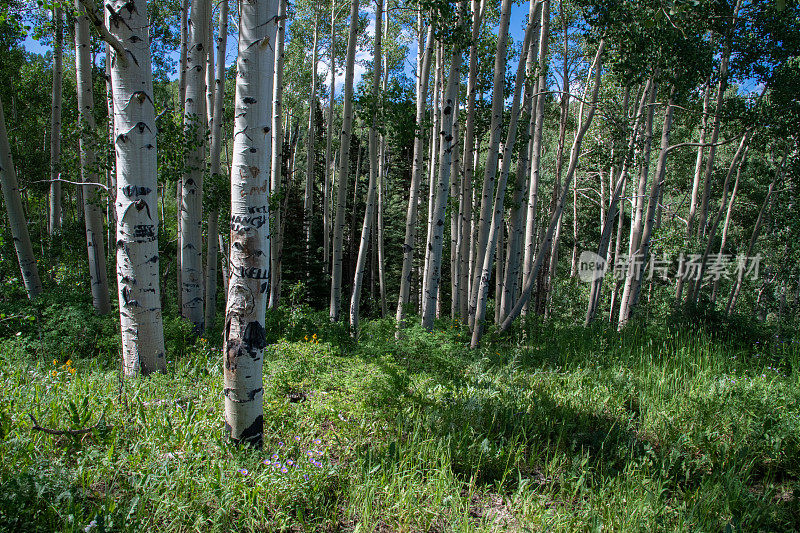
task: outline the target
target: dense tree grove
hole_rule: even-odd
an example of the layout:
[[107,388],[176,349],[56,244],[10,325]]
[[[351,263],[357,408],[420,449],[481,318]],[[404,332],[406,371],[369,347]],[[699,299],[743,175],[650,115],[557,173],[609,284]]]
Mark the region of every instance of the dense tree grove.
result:
[[765,0],[664,1],[556,0],[458,2],[257,0],[242,3],[159,0],[29,3],[13,0],[0,8],[0,70],[0,169],[3,174],[0,281],[26,289],[29,299],[56,289],[65,268],[79,266],[97,314],[109,313],[117,299],[124,373],[130,376],[165,370],[164,317],[183,316],[197,335],[222,332],[227,428],[235,441],[261,442],[261,393],[267,307],[307,305],[324,310],[358,337],[360,317],[395,317],[398,339],[416,319],[429,331],[446,318],[463,324],[475,349],[486,333],[508,334],[522,319],[574,323],[610,322],[621,331],[633,321],[678,316],[753,316],[762,321],[796,324],[800,297],[800,222],[795,215],[800,173],[800,7],[797,2]]

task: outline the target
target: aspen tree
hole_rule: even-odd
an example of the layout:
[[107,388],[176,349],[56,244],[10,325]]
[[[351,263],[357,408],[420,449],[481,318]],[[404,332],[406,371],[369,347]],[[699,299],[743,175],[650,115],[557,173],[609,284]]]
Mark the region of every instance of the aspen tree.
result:
[[369,181],[365,211],[354,277],[350,306],[350,323],[352,334],[357,335],[359,324],[359,316],[360,296],[364,271],[374,217],[376,190],[376,182],[378,178],[378,107],[382,63],[382,24],[383,0],[376,0],[375,23],[375,32],[373,52],[373,78],[372,88],[375,107],[372,111],[372,119],[369,131],[368,146],[370,163],[369,168]]
[[[213,109],[211,117],[210,162],[210,175],[218,180],[221,173],[222,127],[222,116],[225,88],[225,61],[227,46],[228,14],[229,9],[228,0],[221,0],[219,6],[219,34],[216,45],[216,52],[217,60],[214,84]],[[205,280],[205,314],[204,321],[206,329],[212,327],[215,319],[216,311],[217,276],[217,266],[219,259],[218,227],[219,215],[218,209],[214,209],[209,213],[207,235],[207,250]]]
[[191,7],[187,53],[187,68],[186,91],[184,110],[184,130],[190,144],[186,159],[186,165],[182,178],[182,195],[180,215],[181,223],[181,285],[182,301],[181,314],[193,324],[196,332],[201,332],[204,328],[204,310],[202,248],[202,214],[203,176],[205,164],[205,135],[207,124],[205,71],[207,58],[206,51],[210,0],[193,0]]
[[111,59],[111,82],[113,87],[116,161],[116,257],[124,375],[131,376],[166,370],[160,301],[157,199],[157,153],[149,29],[145,0],[107,0],[105,4],[105,27],[114,52]]
[[340,317],[342,285],[342,255],[345,219],[345,209],[348,178],[350,141],[352,133],[352,126],[353,112],[352,108],[355,53],[357,42],[358,14],[359,0],[351,0],[350,25],[347,50],[345,79],[344,83],[343,122],[340,139],[339,170],[339,177],[337,188],[332,257],[331,292],[329,314],[331,321],[338,322]]
[[62,79],[63,61],[63,13],[61,7],[56,7],[52,16],[54,27],[52,81],[51,102],[50,133],[50,188],[48,230],[50,236],[60,231],[62,220],[62,210],[61,163]]
[[42,293],[42,287],[25,218],[6,128],[2,102],[0,100],[0,187],[2,191],[23,282],[29,298],[32,299]]
[[101,208],[98,202],[99,196],[99,187],[91,184],[98,183],[99,178],[93,137],[96,127],[93,113],[94,105],[90,50],[89,24],[87,15],[82,11],[80,0],[76,0],[75,39],[76,84],[79,124],[81,134],[79,139],[81,172],[84,190],[83,194],[85,230],[93,307],[98,314],[106,314],[110,312],[110,302],[106,268],[103,221]]
[[271,162],[271,150],[272,90],[275,62],[275,44],[278,22],[278,0],[250,0],[239,4],[240,15],[233,141],[233,158],[231,162],[231,179],[230,276],[224,333],[224,370],[225,430],[232,441],[259,447],[263,440],[263,387],[262,372],[266,333],[264,325],[270,264],[269,207],[268,196]]
[[[287,0],[279,0],[279,7],[274,82],[272,89],[273,106],[271,146],[272,150],[272,156],[270,174],[270,194],[277,197],[281,195],[283,159],[283,138],[284,134],[282,120],[283,81],[285,54],[285,22],[287,6]],[[273,215],[274,227],[275,231],[271,240],[271,262],[269,307],[274,308],[278,306],[280,300],[281,280],[281,268],[283,244],[283,216],[286,210],[277,205]]]

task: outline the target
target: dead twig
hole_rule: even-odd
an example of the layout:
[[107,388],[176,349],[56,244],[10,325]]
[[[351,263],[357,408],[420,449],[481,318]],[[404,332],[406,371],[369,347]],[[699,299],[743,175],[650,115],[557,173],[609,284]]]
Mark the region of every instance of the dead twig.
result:
[[[86,428],[71,430],[72,429],[64,430],[56,430],[40,426],[35,417],[31,413],[27,413],[33,423],[32,430],[40,431],[52,435],[74,435],[74,436],[87,434],[100,427],[101,423],[104,419],[104,413],[102,413],[97,423],[93,426]],[[114,427],[106,424],[106,428],[112,428]]]

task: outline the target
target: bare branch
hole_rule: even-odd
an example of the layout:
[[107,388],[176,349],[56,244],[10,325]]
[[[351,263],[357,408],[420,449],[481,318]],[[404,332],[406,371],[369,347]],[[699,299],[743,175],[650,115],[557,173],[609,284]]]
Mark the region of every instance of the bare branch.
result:
[[102,40],[108,43],[116,52],[117,59],[124,68],[128,63],[126,55],[126,51],[122,42],[108,31],[104,23],[97,14],[94,8],[88,0],[80,0],[86,14],[99,34]]
[[[28,415],[34,424],[31,429],[53,435],[83,435],[91,432],[99,427],[104,419],[104,413],[102,413],[98,421],[95,425],[88,428],[85,428],[73,430],[56,430],[40,426],[34,416],[29,412]],[[114,426],[104,426],[107,428],[111,428]]]

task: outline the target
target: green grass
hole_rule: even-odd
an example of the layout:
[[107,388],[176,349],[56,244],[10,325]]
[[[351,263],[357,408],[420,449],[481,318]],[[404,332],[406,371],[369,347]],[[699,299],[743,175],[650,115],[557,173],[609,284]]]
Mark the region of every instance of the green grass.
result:
[[[499,530],[728,531],[786,531],[800,528],[800,344],[763,337],[757,344],[680,328],[633,326],[621,334],[600,326],[588,329],[531,322],[504,339],[488,331],[484,349],[469,351],[467,331],[445,320],[431,334],[412,326],[398,342],[392,321],[366,321],[357,343],[321,316],[296,308],[269,317],[271,341],[265,361],[265,441],[263,450],[233,448],[223,437],[222,374],[218,336],[192,344],[178,321],[166,325],[171,358],[168,374],[120,382],[116,357],[104,342],[41,337],[34,321],[21,316],[5,324],[0,347],[0,527],[10,531],[92,531],[495,531]],[[29,412],[50,429],[100,426],[87,436],[55,436],[32,430]],[[75,324],[85,319],[84,334],[106,340],[114,321],[75,316]],[[281,465],[294,461],[286,473],[268,463],[275,452]],[[288,402],[288,393],[305,393],[306,401]],[[38,310],[47,326],[48,302]]]

